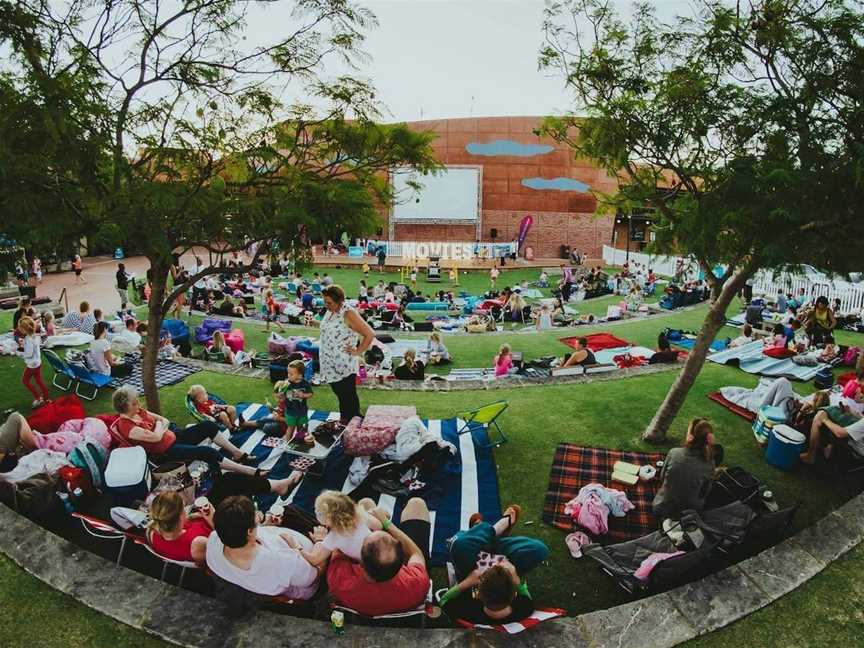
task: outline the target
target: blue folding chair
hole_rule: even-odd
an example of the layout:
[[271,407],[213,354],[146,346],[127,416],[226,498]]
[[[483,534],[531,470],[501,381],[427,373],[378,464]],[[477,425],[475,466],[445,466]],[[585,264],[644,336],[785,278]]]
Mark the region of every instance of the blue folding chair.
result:
[[[76,376],[68,364],[59,357],[54,351],[43,349],[42,354],[54,371],[54,375],[52,381],[52,385],[63,391],[68,391],[76,379]],[[62,378],[66,379],[64,383],[58,382]]]
[[[75,390],[76,395],[87,400],[94,400],[98,394],[98,390],[112,382],[112,377],[97,373],[91,372],[81,365],[71,364],[69,366],[75,377],[78,383]],[[81,394],[81,384],[90,386],[92,390],[89,395]]]

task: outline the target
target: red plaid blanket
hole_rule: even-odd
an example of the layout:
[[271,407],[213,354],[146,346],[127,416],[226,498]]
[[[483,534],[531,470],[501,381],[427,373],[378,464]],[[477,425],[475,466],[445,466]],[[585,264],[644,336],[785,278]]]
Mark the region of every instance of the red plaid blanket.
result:
[[651,504],[659,486],[659,481],[645,482],[640,480],[634,487],[611,481],[614,463],[618,460],[641,465],[654,464],[664,458],[664,454],[628,452],[598,448],[582,447],[572,444],[560,443],[555,453],[550,475],[550,482],[544,503],[543,522],[569,532],[575,527],[572,518],[564,513],[565,504],[575,497],[582,487],[590,483],[598,483],[613,489],[624,491],[635,507],[622,518],[608,516],[609,533],[598,540],[605,544],[624,541],[640,537],[656,530],[659,523],[652,513]]

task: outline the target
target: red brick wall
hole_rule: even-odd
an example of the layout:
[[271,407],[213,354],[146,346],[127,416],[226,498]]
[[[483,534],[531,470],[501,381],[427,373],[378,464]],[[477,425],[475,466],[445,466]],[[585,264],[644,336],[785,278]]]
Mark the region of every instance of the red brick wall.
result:
[[[536,190],[521,185],[522,180],[531,177],[554,178],[558,177],[571,178],[587,184],[593,191],[614,192],[616,185],[614,180],[585,160],[574,159],[572,152],[549,139],[536,136],[532,132],[538,125],[540,117],[489,117],[413,122],[408,125],[418,130],[433,131],[439,136],[432,145],[442,163],[482,165],[482,241],[491,242],[491,228],[498,229],[497,241],[509,241],[516,237],[519,222],[526,214],[534,217],[534,223],[526,242],[538,257],[556,257],[562,244],[571,246],[593,258],[601,257],[603,244],[611,244],[614,217],[595,218],[596,200],[590,193],[552,190]],[[475,241],[474,225],[396,225],[395,229],[396,240]],[[487,156],[470,154],[465,147],[471,143],[488,143],[496,140],[510,140],[524,144],[543,144],[555,147],[551,152],[532,156]]]

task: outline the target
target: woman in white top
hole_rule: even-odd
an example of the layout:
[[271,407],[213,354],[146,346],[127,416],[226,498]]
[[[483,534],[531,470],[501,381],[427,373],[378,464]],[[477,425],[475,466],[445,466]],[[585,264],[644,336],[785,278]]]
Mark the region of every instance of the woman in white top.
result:
[[312,564],[306,557],[318,547],[302,532],[296,529],[273,526],[258,526],[254,506],[250,498],[245,496],[231,496],[223,500],[216,509],[214,517],[215,532],[208,537],[206,549],[206,564],[215,575],[248,591],[266,596],[285,596],[293,599],[308,600],[316,593],[320,578],[326,567],[326,557],[322,563]]
[[104,322],[97,322],[93,329],[94,340],[90,344],[89,356],[94,372],[107,376],[120,377],[128,376],[132,370],[132,366],[127,364],[116,361],[111,350],[111,345],[106,336],[108,325]]
[[537,316],[536,326],[536,330],[540,331],[545,330],[549,330],[553,328],[552,315],[549,307],[547,304],[543,304],[540,311]]
[[322,290],[326,312],[320,323],[320,344],[319,357],[322,382],[329,383],[339,402],[340,419],[344,424],[360,414],[360,405],[356,387],[356,377],[359,367],[359,358],[370,346],[374,338],[374,332],[355,310],[346,304],[344,291],[338,285],[331,285]]

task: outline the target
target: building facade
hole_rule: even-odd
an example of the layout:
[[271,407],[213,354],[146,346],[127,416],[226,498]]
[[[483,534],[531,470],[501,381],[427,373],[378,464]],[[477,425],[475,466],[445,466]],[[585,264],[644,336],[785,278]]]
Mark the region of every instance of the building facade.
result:
[[[594,258],[601,258],[603,244],[625,248],[627,238],[620,225],[615,235],[615,216],[595,216],[597,202],[591,191],[606,193],[616,191],[616,180],[586,160],[575,159],[571,150],[547,138],[538,137],[533,131],[539,126],[541,117],[484,117],[411,122],[408,127],[438,134],[433,146],[443,165],[469,165],[481,167],[482,182],[480,200],[479,224],[437,224],[389,222],[390,213],[384,230],[398,241],[470,242],[476,240],[478,230],[482,242],[508,242],[517,238],[520,221],[527,215],[533,216],[533,223],[522,250],[531,248],[536,258],[558,258],[564,245]],[[642,245],[633,241],[631,249],[637,250]]]

